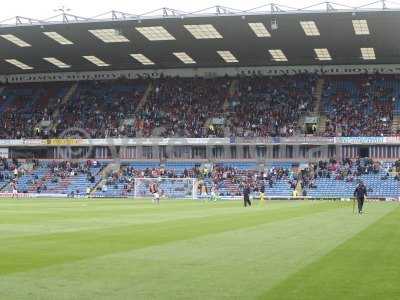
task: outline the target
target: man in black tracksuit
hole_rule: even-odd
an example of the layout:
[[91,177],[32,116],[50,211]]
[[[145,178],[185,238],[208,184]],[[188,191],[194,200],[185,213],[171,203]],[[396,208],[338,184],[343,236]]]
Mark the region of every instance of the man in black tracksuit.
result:
[[250,189],[250,185],[247,184],[244,188],[243,190],[244,204],[245,207],[250,206],[251,206],[250,198],[250,194],[251,190]]
[[358,198],[357,199],[358,205],[358,210],[359,214],[362,214],[363,204],[364,204],[365,196],[367,196],[367,189],[365,185],[361,182],[362,183],[359,183],[354,192],[354,197]]

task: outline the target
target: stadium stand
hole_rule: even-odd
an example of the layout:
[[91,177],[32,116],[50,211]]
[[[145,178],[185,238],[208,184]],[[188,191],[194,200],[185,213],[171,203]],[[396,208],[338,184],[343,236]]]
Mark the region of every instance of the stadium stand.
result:
[[144,94],[148,83],[141,80],[131,81],[122,79],[114,81],[91,81],[79,82],[75,91],[71,96],[70,100],[59,108],[60,113],[56,123],[57,132],[62,132],[72,127],[78,127],[84,129],[92,138],[105,137],[118,137],[122,136],[129,137],[135,137],[136,133],[134,125],[135,113],[140,101]]
[[[91,81],[51,83],[7,84],[1,88],[0,122],[3,129],[0,133],[1,139],[40,138],[52,138],[73,127],[82,128],[91,138],[132,137],[183,137],[194,138],[217,137],[285,137],[305,135],[304,118],[320,114],[326,121],[324,130],[312,132],[313,136],[389,136],[395,134],[395,120],[400,119],[400,82],[398,76],[386,75],[319,76],[312,73],[292,76],[265,76],[205,78],[162,77],[158,79]],[[35,160],[22,163],[2,158],[0,166],[0,191],[11,192],[14,182],[20,193],[39,193],[98,196],[103,197],[134,196],[135,178],[196,178],[210,191],[214,185],[221,196],[239,196],[245,182],[251,183],[256,191],[264,183],[268,197],[290,197],[296,189],[303,195],[315,197],[350,197],[353,189],[360,179],[366,183],[372,196],[395,197],[399,194],[399,162],[374,162],[353,157],[340,163],[333,160],[315,164],[292,161],[269,161],[260,166],[260,162],[236,160],[212,162],[213,169],[203,174],[202,161],[123,161],[116,169],[108,170],[109,161],[99,162],[93,160],[76,162],[68,161]],[[182,190],[179,180],[163,183],[163,189],[173,192]],[[322,110],[315,96],[320,88]]]
[[[382,163],[368,159],[359,159],[355,160],[345,159],[342,163],[334,160],[300,164],[295,162],[272,163],[260,169],[257,163],[230,162],[217,163],[210,169],[202,167],[201,163],[191,162],[169,162],[165,164],[155,163],[137,163],[124,162],[115,170],[108,173],[103,172],[108,162],[89,161],[76,163],[64,161],[35,161],[31,170],[23,170],[21,163],[2,160],[0,176],[1,190],[11,192],[11,182],[16,182],[19,192],[24,193],[32,192],[56,194],[81,195],[89,194],[101,197],[112,197],[131,196],[135,195],[134,186],[135,178],[195,178],[209,190],[215,185],[220,196],[232,197],[241,195],[244,184],[251,184],[256,193],[263,183],[268,197],[291,197],[295,189],[304,196],[319,197],[336,197],[340,198],[351,197],[356,184],[361,180],[367,185],[370,196],[375,197],[397,197],[400,192],[400,161]],[[181,181],[166,181],[161,188],[166,191],[178,191],[171,196],[182,197]],[[147,191],[136,191],[145,195]],[[17,168],[18,173],[12,172]]]
[[230,130],[231,134],[235,136],[291,136],[297,134],[304,133],[304,129],[300,128],[299,120],[304,115],[309,112],[313,111],[314,100],[313,97],[317,76],[315,75],[298,75],[300,76],[263,77],[257,76],[240,78],[237,91],[230,100],[230,105],[231,113],[229,118]]
[[[73,163],[75,162],[64,161],[60,162],[56,161],[35,161],[29,170],[26,166],[12,166],[13,176],[8,176],[8,183],[15,182],[19,192],[24,193],[39,193],[62,194],[85,194],[88,187],[92,189],[100,179],[98,175],[102,168],[102,164],[91,161]],[[3,185],[3,190],[7,192],[11,192],[12,188],[10,184]],[[6,177],[3,170],[2,174]]]
[[[206,79],[202,78],[163,78],[155,80],[135,80],[87,81],[75,83],[72,95],[67,94],[72,87],[72,83],[18,84],[9,84],[1,91],[0,116],[0,125],[5,129],[0,132],[0,138],[41,138],[56,137],[69,128],[76,127],[84,129],[91,138],[123,137],[166,137],[285,136],[304,134],[304,124],[300,122],[304,117],[314,112],[314,93],[318,76],[310,75],[264,77],[258,76],[235,78]],[[355,76],[327,76],[323,79],[325,83],[322,93],[323,113],[327,118],[325,129],[321,134],[327,136],[372,136],[393,134],[392,125],[394,116],[400,115],[400,84],[396,76],[370,75],[359,75]],[[142,103],[146,91],[150,86],[149,93]]]
[[397,113],[399,105],[400,87],[399,80],[394,76],[385,76],[376,74],[374,75],[355,76],[349,77],[334,76],[326,78],[324,92],[323,96],[325,112],[328,117],[325,132],[327,135],[358,136],[367,136],[392,135],[392,123],[394,110]]
[[211,119],[223,117],[223,106],[225,101],[228,96],[228,91],[230,84],[230,78],[209,79],[199,78],[163,78],[154,82],[154,88],[149,96],[146,104],[142,107],[138,113],[138,117],[139,127],[142,131],[144,136],[183,137],[192,137],[223,136],[224,133],[216,126],[212,126]]
[[0,109],[0,125],[2,129],[0,132],[0,138],[4,139],[11,138],[46,138],[56,133],[51,129],[51,122],[53,114],[58,108],[58,106],[68,90],[70,84],[66,83],[33,83],[31,84],[19,84],[5,85],[1,91],[0,100],[1,98]]

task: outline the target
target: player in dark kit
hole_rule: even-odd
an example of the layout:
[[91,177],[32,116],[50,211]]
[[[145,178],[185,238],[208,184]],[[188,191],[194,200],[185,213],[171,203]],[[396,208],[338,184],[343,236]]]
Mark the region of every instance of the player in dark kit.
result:
[[358,204],[358,213],[361,214],[362,214],[363,205],[364,205],[365,196],[367,196],[367,189],[365,185],[361,182],[357,185],[357,186],[354,192],[354,197],[356,197]]
[[247,206],[251,206],[250,197],[251,190],[250,189],[250,185],[247,184],[244,188],[243,191],[244,206],[247,207]]

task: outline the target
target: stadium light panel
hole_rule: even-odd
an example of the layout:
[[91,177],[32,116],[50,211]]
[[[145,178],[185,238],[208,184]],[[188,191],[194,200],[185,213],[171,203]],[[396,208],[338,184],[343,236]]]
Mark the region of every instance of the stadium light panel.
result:
[[185,28],[197,39],[221,39],[223,38],[221,34],[217,31],[213,25],[209,24],[204,24],[200,25],[184,25]]
[[60,60],[56,58],[52,57],[44,57],[46,58],[42,58],[46,61],[54,65],[59,68],[63,69],[68,68],[72,67],[71,66],[66,64]]
[[353,27],[356,35],[369,35],[370,33],[368,25],[367,20],[363,19],[365,20],[352,20]]
[[170,34],[164,27],[160,26],[151,26],[149,27],[136,27],[134,28],[138,31],[149,40],[152,41],[160,41],[171,40],[175,40],[175,37]]
[[0,35],[2,37],[12,43],[20,47],[30,47],[32,46],[28,43],[19,38],[14,35],[10,34],[6,34],[4,35]]
[[256,35],[258,37],[271,37],[271,35],[263,23],[248,23],[248,24],[253,31]]
[[20,61],[16,59],[5,59],[5,61],[23,70],[30,70],[34,68],[30,66],[26,64],[25,64]]
[[303,29],[306,36],[320,36],[320,33],[318,28],[317,27],[315,22],[313,21],[300,21],[300,24],[302,28]]
[[230,51],[224,50],[220,50],[222,51],[217,51],[217,52],[224,61],[228,63],[237,63],[238,61],[238,60]]
[[83,58],[84,58],[90,62],[96,65],[97,66],[101,67],[105,67],[110,66],[110,65],[95,56],[83,56]]
[[323,61],[327,61],[332,60],[331,56],[328,49],[326,48],[315,48],[314,51],[316,55],[318,60]]
[[286,56],[281,49],[272,49],[268,51],[271,55],[274,61],[278,61],[283,62],[289,61],[288,60]]
[[194,64],[197,62],[185,52],[174,52],[173,55],[175,56],[185,64]]
[[147,57],[145,55],[137,53],[138,54],[131,54],[129,55],[140,63],[144,65],[154,65],[155,63]]
[[73,42],[67,39],[58,33],[56,32],[43,32],[43,34],[44,34],[58,43],[62,45],[70,45],[74,44]]
[[375,60],[376,58],[376,57],[375,53],[374,48],[360,48],[362,56],[363,59],[366,60]]
[[98,29],[94,30],[90,30],[88,31],[99,39],[106,43],[121,43],[130,42],[129,39],[128,39],[117,30],[115,29]]

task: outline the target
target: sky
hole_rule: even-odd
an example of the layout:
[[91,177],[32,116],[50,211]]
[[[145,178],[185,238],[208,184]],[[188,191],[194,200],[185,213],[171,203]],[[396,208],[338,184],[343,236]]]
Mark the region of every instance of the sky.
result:
[[[134,0],[95,0],[66,0],[62,1],[58,0],[15,0],[11,1],[3,1],[2,9],[0,11],[0,21],[16,16],[28,17],[38,19],[44,19],[58,14],[55,10],[63,6],[70,9],[69,13],[86,17],[91,17],[114,10],[135,14],[147,12],[164,7],[172,8],[190,12],[218,5],[239,9],[251,9],[272,2],[292,7],[300,8],[326,1],[327,0],[313,0],[309,1],[303,0],[276,0],[272,1],[252,0],[184,0],[148,0],[144,1]],[[332,0],[332,2],[341,3],[354,7],[373,2],[377,0]],[[400,1],[399,4],[395,7],[400,7]]]

